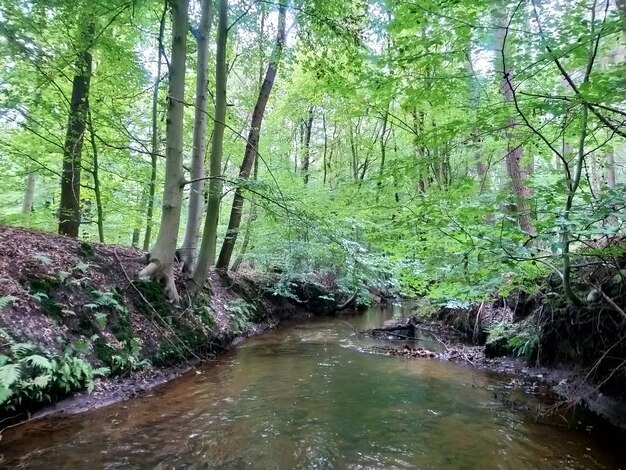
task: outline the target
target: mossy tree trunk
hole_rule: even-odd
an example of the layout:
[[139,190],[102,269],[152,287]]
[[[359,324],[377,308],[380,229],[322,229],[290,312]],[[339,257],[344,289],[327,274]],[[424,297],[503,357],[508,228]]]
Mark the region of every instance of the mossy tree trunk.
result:
[[80,208],[81,173],[81,159],[84,136],[87,124],[88,104],[88,99],[92,67],[92,55],[90,51],[94,39],[95,29],[95,23],[92,18],[82,24],[79,34],[79,52],[75,64],[75,75],[73,79],[69,116],[65,141],[61,180],[61,191],[59,215],[58,233],[78,238],[81,217]]

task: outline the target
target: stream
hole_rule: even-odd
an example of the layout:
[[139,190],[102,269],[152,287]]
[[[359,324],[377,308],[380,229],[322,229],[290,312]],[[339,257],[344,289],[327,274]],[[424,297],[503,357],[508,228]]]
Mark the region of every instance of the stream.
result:
[[[375,328],[394,315],[395,309],[372,309],[361,316],[317,319],[288,325],[249,340],[212,362],[141,397],[75,416],[45,418],[6,431],[0,444],[0,465],[12,468],[104,468],[327,469],[625,469],[625,449],[600,431],[569,431],[562,427],[535,423],[527,414],[500,397],[509,378],[465,365],[427,359],[409,359],[367,353],[364,348],[384,343],[358,335],[351,329]],[[536,405],[535,398],[517,389],[504,392],[527,404]],[[437,346],[427,339],[421,346],[431,349]]]

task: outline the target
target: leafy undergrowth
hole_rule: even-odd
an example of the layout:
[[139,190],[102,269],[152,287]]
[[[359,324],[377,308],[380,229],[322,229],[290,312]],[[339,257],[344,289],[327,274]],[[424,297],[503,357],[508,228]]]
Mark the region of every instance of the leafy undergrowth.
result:
[[525,357],[532,365],[573,367],[582,372],[582,383],[596,391],[622,400],[626,400],[626,244],[621,238],[611,246],[603,246],[582,250],[577,255],[580,261],[571,281],[578,297],[585,299],[582,305],[575,306],[567,301],[559,278],[555,275],[547,277],[538,290],[532,293],[517,291],[506,297],[495,296],[492,300],[480,303],[464,304],[450,303],[439,310],[436,316],[445,323],[452,326],[463,334],[468,342],[485,345],[485,353],[488,357],[507,356]]
[[188,301],[177,308],[166,300],[162,286],[135,278],[140,269],[143,251],[127,247],[89,243],[55,235],[8,227],[0,227],[0,399],[1,415],[13,410],[30,410],[80,390],[97,387],[102,376],[127,376],[140,370],[172,365],[187,360],[204,360],[220,352],[238,335],[245,334],[254,324],[264,320],[276,321],[313,306],[323,313],[319,305],[335,304],[331,286],[319,281],[295,282],[287,294],[278,277],[248,273],[229,277],[212,274],[209,281],[210,288],[204,290],[191,303],[181,273],[176,281],[182,298]]

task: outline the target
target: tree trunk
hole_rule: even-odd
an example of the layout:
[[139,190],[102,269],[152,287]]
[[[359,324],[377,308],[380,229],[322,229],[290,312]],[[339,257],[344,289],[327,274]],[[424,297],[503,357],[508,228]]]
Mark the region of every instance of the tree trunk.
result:
[[[521,230],[531,236],[536,236],[536,231],[532,221],[531,212],[531,193],[530,189],[526,184],[527,175],[525,170],[522,165],[523,151],[523,147],[514,142],[515,139],[512,131],[518,126],[518,122],[512,118],[509,122],[509,126],[506,133],[509,144],[508,150],[505,159],[507,172],[511,180],[514,193],[516,197],[517,207],[517,218]],[[501,84],[504,100],[507,103],[512,103],[514,98],[512,71],[507,65],[501,68],[502,77]],[[506,31],[506,25],[497,29],[498,42],[500,49],[500,54],[505,55],[503,50]]]
[[413,119],[413,127],[414,139],[413,139],[418,175],[417,189],[418,193],[424,193],[427,187],[428,171],[425,160],[425,150],[421,141],[424,130],[424,111],[419,111],[414,107],[411,112]]
[[222,193],[222,170],[221,166],[226,114],[226,97],[227,75],[226,53],[228,33],[228,0],[218,0],[218,25],[216,41],[217,48],[216,55],[216,72],[215,117],[210,160],[210,179],[209,184],[207,210],[201,246],[196,267],[194,271],[192,289],[196,289],[204,285],[209,269],[215,262],[216,246],[220,204]]
[[[247,180],[249,176],[254,162],[257,157],[261,128],[265,110],[273,86],[285,39],[285,27],[286,5],[282,2],[279,7],[279,12],[276,42],[268,66],[264,82],[260,90],[253,114],[245,151],[239,174],[240,180]],[[241,184],[237,186],[234,197],[227,231],[221,251],[216,265],[216,269],[227,270],[229,266],[239,229],[244,201]]]
[[94,185],[94,192],[96,200],[98,236],[100,244],[105,242],[104,236],[103,217],[103,207],[101,193],[101,189],[99,177],[99,168],[98,151],[95,139],[95,133],[94,131],[91,110],[88,108],[88,124],[90,135],[90,141],[92,148],[92,173]]
[[186,60],[186,43],[188,20],[188,0],[177,0],[172,2],[172,40],[171,63],[169,73],[168,105],[167,110],[165,182],[163,196],[163,203],[160,227],[156,242],[149,256],[149,264],[139,273],[140,277],[150,277],[165,281],[166,296],[177,303],[179,299],[174,281],[173,270],[180,219],[183,191],[184,176],[183,171],[183,133],[184,99]]
[[303,123],[304,127],[303,144],[303,149],[304,155],[303,159],[302,170],[303,179],[305,186],[309,181],[310,151],[310,145],[312,129],[314,115],[313,112],[314,111],[312,105],[308,109],[308,115],[307,119]]
[[201,18],[199,27],[194,33],[197,43],[197,61],[196,94],[191,171],[190,177],[192,181],[190,191],[188,214],[184,240],[180,252],[184,272],[192,273],[193,266],[195,261],[203,209],[204,196],[203,198],[205,169],[204,162],[205,157],[207,109],[208,75],[208,38],[210,30],[211,14],[210,10],[211,0],[201,0]]
[[30,214],[33,208],[34,197],[35,193],[36,179],[36,175],[34,171],[31,171],[28,175],[26,179],[26,187],[23,201],[22,202],[22,207],[21,212],[23,215]]
[[95,25],[94,21],[88,21],[82,26],[80,34],[80,42],[83,49],[79,54],[75,64],[76,74],[73,79],[71,102],[66,136],[65,141],[61,180],[61,192],[59,218],[58,233],[74,237],[78,237],[81,216],[80,211],[81,165],[81,158],[83,142],[86,125],[88,106],[88,100],[92,63],[92,56],[90,52],[95,32]]
[[168,0],[165,0],[165,6],[160,20],[160,24],[158,42],[157,70],[152,92],[152,118],[151,141],[151,173],[149,187],[146,228],[143,244],[144,251],[148,251],[150,246],[153,225],[154,207],[154,203],[156,190],[157,168],[159,146],[158,143],[158,94],[161,77],[161,68],[162,64],[161,60],[163,53],[163,41]]
[[616,184],[615,163],[614,152],[611,150],[606,153],[605,173],[606,185],[609,188],[614,189]]
[[381,159],[379,169],[377,186],[376,197],[375,199],[378,204],[380,197],[380,193],[382,189],[382,183],[386,161],[386,157],[387,129],[389,113],[390,104],[389,102],[383,114],[383,119],[381,132],[379,141],[380,147],[380,151]]

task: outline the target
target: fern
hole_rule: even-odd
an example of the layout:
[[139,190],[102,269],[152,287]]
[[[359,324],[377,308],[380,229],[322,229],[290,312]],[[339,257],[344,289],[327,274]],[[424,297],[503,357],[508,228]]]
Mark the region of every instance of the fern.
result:
[[35,377],[33,380],[33,384],[38,388],[44,389],[47,388],[53,376],[49,375],[42,375]]
[[12,395],[13,393],[8,387],[3,384],[0,383],[0,405],[4,404]]
[[0,311],[7,307],[16,300],[17,300],[17,297],[11,296],[4,296],[0,297]]
[[37,367],[45,371],[49,371],[53,369],[53,365],[51,361],[47,358],[43,356],[37,354],[33,354],[26,357],[23,361],[28,363],[34,367]]
[[23,359],[28,355],[34,352],[36,348],[32,343],[13,343],[10,348],[12,355],[17,359]]
[[19,380],[22,376],[22,372],[21,365],[17,363],[11,363],[0,367],[0,385],[4,386],[8,388]]

